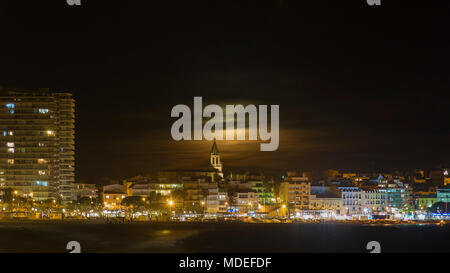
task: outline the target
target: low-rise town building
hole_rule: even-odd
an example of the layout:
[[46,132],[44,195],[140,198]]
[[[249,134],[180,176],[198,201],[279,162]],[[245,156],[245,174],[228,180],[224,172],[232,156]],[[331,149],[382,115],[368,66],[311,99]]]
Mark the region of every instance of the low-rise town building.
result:
[[374,190],[370,189],[364,189],[357,187],[341,187],[339,188],[342,192],[343,213],[348,216],[363,217],[370,218],[376,215],[381,215],[385,214],[388,210],[388,196],[384,190],[378,189]]
[[438,202],[438,200],[436,194],[416,194],[414,200],[415,198],[415,209],[420,210],[425,210],[432,207],[434,204]]
[[121,206],[122,201],[128,196],[124,190],[123,185],[119,184],[111,184],[113,185],[108,185],[103,187],[102,195],[101,197],[104,208],[108,210],[116,210],[120,209],[122,205]]
[[342,212],[343,207],[343,203],[342,198],[338,197],[318,197],[315,195],[311,195],[310,200],[310,205],[309,209],[312,210],[316,210],[331,216],[332,215],[340,215]]
[[437,188],[436,190],[437,200],[438,202],[449,203],[450,203],[450,186],[446,186],[446,187]]
[[245,213],[254,212],[259,209],[259,195],[257,192],[253,191],[238,191],[233,198],[233,205],[232,212]]
[[208,194],[206,200],[206,208],[205,213],[211,215],[225,214],[228,210],[228,197],[227,192],[221,191],[218,188],[208,189]]

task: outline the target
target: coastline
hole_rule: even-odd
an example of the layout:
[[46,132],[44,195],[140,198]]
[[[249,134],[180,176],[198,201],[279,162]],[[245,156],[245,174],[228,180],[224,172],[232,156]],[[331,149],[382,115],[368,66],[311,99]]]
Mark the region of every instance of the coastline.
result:
[[107,219],[97,218],[99,219],[18,219],[4,218],[0,220],[0,224],[5,223],[35,223],[58,224],[95,224],[118,225],[143,224],[156,225],[160,224],[175,225],[186,225],[190,224],[211,225],[224,224],[229,225],[238,224],[261,225],[294,225],[299,224],[322,225],[328,225],[326,224],[337,225],[376,226],[394,226],[415,225],[419,226],[428,225],[434,225],[441,226],[450,224],[450,220],[409,221],[377,220],[365,220],[341,221],[334,220],[300,221],[278,221],[274,222],[264,221],[241,220],[225,221],[197,221],[193,220],[189,221],[123,221],[118,220],[109,223]]

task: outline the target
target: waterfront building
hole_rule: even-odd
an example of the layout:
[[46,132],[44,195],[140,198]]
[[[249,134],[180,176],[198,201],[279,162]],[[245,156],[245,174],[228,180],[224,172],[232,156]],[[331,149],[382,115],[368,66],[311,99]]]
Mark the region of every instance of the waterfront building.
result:
[[117,191],[107,191],[103,192],[103,198],[102,200],[104,208],[110,210],[122,209],[121,202],[127,197],[125,193]]
[[426,210],[427,208],[431,208],[438,200],[436,194],[417,194],[415,197],[415,209],[420,210]]
[[310,184],[307,177],[300,177],[294,172],[288,172],[288,174],[280,184],[280,188],[279,189],[281,202],[282,202],[290,208],[293,208],[296,212],[309,209],[310,189]]
[[369,214],[373,215],[377,215],[384,214],[388,209],[389,202],[388,195],[383,191],[376,189],[378,190],[363,190],[362,195],[363,193],[363,201],[364,211]]
[[222,191],[218,188],[208,189],[208,194],[206,200],[206,207],[205,212],[208,214],[223,214],[227,213],[228,207],[228,196],[227,192]]
[[350,216],[363,214],[362,199],[362,189],[361,189],[357,187],[341,187],[339,188],[342,192],[342,198],[343,204],[344,214]]
[[210,189],[218,189],[218,183],[211,181],[210,177],[186,177],[181,180],[183,186],[184,198],[184,207],[198,206],[204,206]]
[[450,203],[450,187],[448,186],[444,187],[438,188],[436,189],[437,201],[439,202]]
[[408,210],[413,207],[414,201],[412,194],[412,189],[409,185],[402,182],[398,180],[394,180],[393,182],[389,182],[385,187],[383,187],[382,191],[387,193],[388,198],[388,202],[391,209],[396,210],[402,209],[403,210]]
[[343,207],[343,203],[341,195],[341,191],[335,186],[313,185],[315,186],[311,186],[310,193],[311,193],[309,205],[309,209],[314,211],[316,215],[317,213],[324,214],[328,216],[336,216],[341,214]]
[[70,93],[52,93],[47,89],[25,90],[0,87],[0,182],[3,186],[12,188],[18,195],[30,197],[37,201],[52,199],[61,199],[64,204],[75,199],[74,188],[75,167],[74,158],[75,149],[74,140],[74,100]]
[[121,204],[122,200],[126,198],[127,196],[126,192],[124,190],[124,186],[120,184],[110,184],[112,185],[103,186],[102,194],[101,195],[102,203],[104,208],[110,210],[117,210],[121,208]]
[[250,189],[258,193],[259,199],[259,203],[263,205],[273,205],[275,200],[274,195],[274,190],[273,183],[268,181],[249,181],[248,184],[250,184]]
[[340,187],[342,194],[343,209],[343,213],[348,216],[364,216],[369,217],[375,215],[381,215],[385,214],[388,210],[388,206],[389,202],[388,196],[384,190],[378,189],[375,190],[371,189],[364,189],[357,187]]
[[343,205],[343,201],[341,197],[319,197],[315,195],[311,195],[309,204],[310,204],[309,210],[321,211],[326,214],[330,214],[339,215],[342,213]]
[[253,191],[238,191],[233,198],[234,201],[232,210],[234,209],[235,212],[244,213],[250,212],[254,212],[259,209],[259,195],[257,192]]

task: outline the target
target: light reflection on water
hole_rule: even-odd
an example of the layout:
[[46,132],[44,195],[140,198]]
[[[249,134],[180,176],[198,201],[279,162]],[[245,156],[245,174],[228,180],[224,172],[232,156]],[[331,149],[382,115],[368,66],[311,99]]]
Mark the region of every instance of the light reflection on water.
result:
[[165,236],[163,235],[167,235],[171,234],[171,231],[167,229],[163,230],[158,231],[159,234]]

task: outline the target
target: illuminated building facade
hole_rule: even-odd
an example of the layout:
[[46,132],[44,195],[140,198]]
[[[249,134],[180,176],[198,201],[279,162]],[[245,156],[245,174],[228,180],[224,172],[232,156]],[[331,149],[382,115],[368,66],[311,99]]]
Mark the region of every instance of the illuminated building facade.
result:
[[359,215],[363,214],[362,199],[363,198],[362,189],[361,189],[357,187],[342,187],[338,188],[340,189],[342,193],[343,209],[344,214],[350,216],[355,215]]
[[349,216],[362,216],[377,215],[385,213],[389,207],[389,197],[385,190],[381,189],[373,190],[365,190],[358,187],[338,187],[341,191],[342,195],[343,213]]
[[437,201],[439,202],[450,203],[450,186],[445,186],[447,187],[444,187],[436,189]]
[[259,194],[259,202],[264,205],[273,205],[275,200],[274,195],[274,189],[273,184],[272,182],[258,181],[251,181],[247,182],[251,185],[251,189]]
[[247,212],[254,211],[258,209],[259,209],[259,195],[257,192],[251,191],[240,191],[235,193],[235,196],[233,196],[234,202],[233,206],[236,211],[237,209],[237,212]]
[[121,203],[127,196],[127,195],[124,189],[124,185],[120,184],[110,184],[112,185],[103,186],[103,188],[101,196],[102,203],[104,208],[108,210],[116,210],[122,208]]
[[309,210],[310,192],[311,187],[307,177],[299,177],[294,173],[289,172],[288,175],[283,182],[280,183],[280,197],[282,202],[293,208],[297,211],[298,210]]
[[343,205],[343,203],[342,198],[338,197],[339,198],[323,197],[319,197],[315,195],[311,195],[310,200],[310,209],[313,210],[320,210],[328,212],[332,212],[336,214],[336,215],[340,215],[342,211]]
[[207,177],[186,177],[182,179],[183,190],[184,192],[184,204],[186,207],[193,206],[203,206],[211,189],[217,189],[219,185],[215,182],[213,182]]
[[12,188],[18,195],[29,197],[37,201],[49,199],[60,198],[63,203],[76,199],[76,191],[74,183],[75,171],[74,155],[75,151],[74,140],[74,100],[70,93],[50,93],[48,89],[26,90],[12,89],[0,87],[0,185]]
[[394,181],[394,183],[389,183],[386,188],[381,191],[386,192],[389,200],[388,201],[390,208],[395,209],[408,209],[413,207],[414,203],[414,199],[412,193],[412,188],[407,184],[405,184],[399,181]]
[[208,195],[206,199],[206,213],[211,214],[222,214],[227,213],[228,205],[228,196],[227,192],[221,191],[220,192],[219,188],[215,188],[213,189],[209,189]]
[[415,196],[415,209],[420,210],[424,210],[428,208],[431,208],[436,202],[437,204],[437,198],[436,194],[421,194]]
[[180,183],[167,183],[155,181],[154,182],[146,183],[131,183],[127,188],[127,194],[130,196],[137,196],[146,197],[150,196],[153,192],[162,196],[168,196],[175,190],[181,190],[184,186]]
[[121,202],[127,197],[123,192],[107,191],[103,193],[103,200],[102,200],[104,208],[110,210],[119,209],[123,206],[121,206]]

